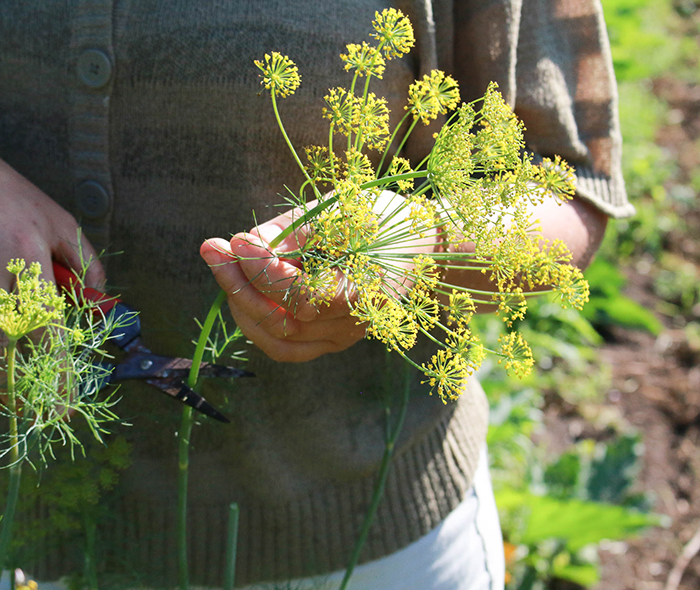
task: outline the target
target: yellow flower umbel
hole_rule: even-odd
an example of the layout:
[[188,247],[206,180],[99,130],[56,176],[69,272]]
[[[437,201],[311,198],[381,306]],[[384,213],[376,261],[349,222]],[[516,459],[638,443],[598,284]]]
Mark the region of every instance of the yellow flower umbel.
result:
[[399,10],[391,8],[375,13],[375,19],[372,24],[374,31],[369,35],[379,41],[379,50],[383,52],[387,59],[398,58],[409,52],[415,43],[412,25],[407,17]]
[[277,52],[273,52],[265,55],[263,60],[255,60],[255,64],[262,72],[262,79],[261,84],[273,94],[281,97],[285,97],[294,93],[301,83],[301,78],[298,72],[298,69],[294,62],[287,57]]
[[[495,354],[512,374],[523,375],[533,366],[532,353],[513,323],[525,316],[528,298],[546,290],[558,292],[564,304],[580,306],[587,297],[587,287],[579,270],[569,265],[570,255],[561,242],[543,243],[528,210],[550,194],[562,202],[573,195],[573,171],[558,157],[536,165],[525,149],[524,127],[492,83],[481,100],[461,105],[457,81],[437,69],[410,85],[403,119],[390,131],[388,101],[369,91],[370,79],[386,75],[386,61],[409,52],[415,41],[409,20],[395,8],[376,13],[369,41],[349,45],[341,58],[345,70],[353,75],[349,86],[329,89],[321,115],[329,122],[327,146],[306,147],[307,164],[303,166],[288,138],[288,144],[306,179],[293,201],[304,213],[271,244],[272,248],[303,223],[308,229],[309,239],[297,253],[302,267],[291,289],[290,300],[303,295],[318,306],[326,304],[339,293],[345,293],[353,315],[366,327],[366,337],[378,340],[426,374],[426,382],[444,401],[459,396],[466,378],[478,368],[486,354]],[[286,138],[274,98],[292,93],[298,84],[297,68],[286,58],[275,53],[256,63],[263,71],[263,84],[270,90],[280,127]],[[470,327],[473,314],[484,304],[492,305],[511,331],[502,338],[498,350],[487,350]],[[424,160],[413,164],[401,152],[418,121],[429,124],[444,115],[448,119],[435,135],[434,147]],[[446,272],[454,268],[480,270],[491,278],[493,291],[479,291],[445,282]],[[419,365],[410,359],[411,349],[420,334],[433,341],[438,349],[429,361]],[[432,247],[432,254],[416,256],[413,249],[418,239]],[[313,208],[306,205],[305,191],[310,186],[317,200]],[[377,150],[382,154],[378,165],[366,151]]]
[[41,273],[41,266],[34,261],[27,270],[25,260],[11,260],[6,269],[15,276],[16,287],[13,293],[0,289],[0,329],[11,342],[15,342],[35,330],[48,326],[61,319],[65,305],[65,301],[58,293],[54,284],[46,281],[40,277]]

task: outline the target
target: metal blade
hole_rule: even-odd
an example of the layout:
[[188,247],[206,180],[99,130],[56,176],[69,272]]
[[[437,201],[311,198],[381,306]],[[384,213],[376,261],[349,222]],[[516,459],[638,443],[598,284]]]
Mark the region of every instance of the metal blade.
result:
[[[186,379],[192,365],[191,359],[163,356],[157,355],[147,351],[135,351],[127,356],[116,368],[112,377],[113,382],[128,379],[171,378]],[[251,372],[238,368],[208,363],[200,363],[200,376],[229,378],[250,377],[255,376]]]
[[179,400],[198,411],[221,422],[230,423],[230,420],[220,412],[203,397],[185,384],[181,382],[174,382],[170,380],[158,379],[147,379],[146,382],[156,387],[165,393]]

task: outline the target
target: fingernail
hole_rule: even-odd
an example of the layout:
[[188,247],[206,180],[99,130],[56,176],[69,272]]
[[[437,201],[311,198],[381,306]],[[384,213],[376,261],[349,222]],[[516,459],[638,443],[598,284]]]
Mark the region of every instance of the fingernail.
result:
[[224,262],[224,258],[223,254],[215,250],[207,250],[202,253],[202,257],[209,266],[212,266],[220,264]]

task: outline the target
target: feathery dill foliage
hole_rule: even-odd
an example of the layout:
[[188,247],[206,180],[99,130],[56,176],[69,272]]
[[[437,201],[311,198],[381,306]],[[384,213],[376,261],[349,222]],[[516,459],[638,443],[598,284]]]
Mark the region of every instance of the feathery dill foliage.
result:
[[[366,337],[377,339],[412,363],[409,352],[421,333],[439,345],[432,359],[419,367],[431,387],[444,400],[457,398],[467,377],[477,369],[488,352],[498,355],[509,371],[524,376],[534,363],[530,349],[513,324],[526,314],[528,297],[551,289],[560,294],[562,304],[580,307],[588,299],[588,287],[579,270],[568,263],[572,257],[562,242],[547,243],[539,237],[537,222],[531,219],[529,209],[551,194],[561,203],[573,196],[573,170],[559,157],[536,164],[525,148],[523,127],[492,82],[482,100],[460,105],[458,82],[438,69],[409,85],[404,117],[392,132],[389,128],[389,112],[386,100],[369,91],[370,78],[384,75],[387,61],[407,53],[415,43],[410,22],[399,10],[389,9],[376,14],[370,38],[377,43],[350,44],[341,58],[345,69],[354,73],[350,87],[329,89],[321,115],[329,121],[329,145],[305,147],[306,165],[289,145],[306,178],[295,201],[299,211],[294,223],[270,245],[270,258],[277,244],[302,225],[309,237],[294,253],[302,266],[288,296],[291,301],[302,294],[318,307],[327,303],[342,289],[346,294],[354,316],[366,326]],[[300,83],[296,68],[289,58],[274,54],[255,64],[263,71],[263,85],[270,90],[280,130],[287,137],[276,107],[275,97],[291,95]],[[481,304],[492,304],[511,329],[496,350],[487,350],[470,327],[470,319]],[[415,165],[398,154],[418,122],[426,124],[449,112],[428,156]],[[446,282],[447,270],[480,269],[493,283],[492,291],[480,291]],[[374,167],[367,150],[379,150],[379,164]],[[414,254],[417,239],[431,254]],[[309,185],[317,201],[307,203],[304,191]],[[358,78],[365,77],[361,90],[356,91]]]
[[27,269],[24,260],[12,260],[6,268],[15,276],[15,286],[11,292],[0,289],[0,337],[4,334],[5,344],[0,339],[0,414],[10,430],[0,433],[0,469],[16,465],[35,454],[42,462],[52,455],[52,445],[81,447],[73,431],[72,423],[79,415],[85,419],[95,437],[99,440],[107,423],[117,419],[112,410],[114,399],[98,399],[94,396],[108,375],[108,370],[95,363],[95,355],[104,354],[101,349],[116,326],[112,319],[99,316],[93,320],[94,304],[82,301],[76,296],[59,294],[55,285],[42,279],[40,264],[32,263]]

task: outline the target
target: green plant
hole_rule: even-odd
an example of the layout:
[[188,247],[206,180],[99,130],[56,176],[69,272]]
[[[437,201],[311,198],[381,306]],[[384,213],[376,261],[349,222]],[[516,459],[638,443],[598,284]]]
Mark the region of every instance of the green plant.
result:
[[646,498],[630,492],[639,463],[640,452],[638,436],[622,435],[605,444],[584,440],[548,463],[540,464],[536,456],[524,481],[519,486],[501,486],[495,493],[502,516],[503,526],[509,542],[521,546],[521,557],[515,568],[511,587],[520,590],[545,587],[554,578],[567,580],[584,587],[592,587],[598,580],[597,544],[605,540],[623,540],[648,527],[660,524],[661,518],[646,512],[648,508]]
[[107,375],[107,370],[96,363],[95,357],[105,354],[102,348],[116,325],[110,317],[102,317],[96,304],[82,300],[73,293],[59,294],[54,284],[41,279],[41,266],[35,262],[26,269],[24,260],[13,260],[8,265],[8,271],[14,275],[14,289],[10,291],[0,290],[0,329],[6,341],[2,349],[2,373],[6,378],[2,417],[7,420],[8,430],[0,435],[0,458],[9,473],[7,501],[0,529],[0,568],[10,566],[13,522],[18,498],[23,464],[35,457],[42,464],[54,456],[54,446],[68,446],[73,457],[74,449],[83,447],[80,439],[75,435],[73,422],[78,416],[83,418],[93,437],[101,443],[106,424],[117,419],[112,409],[115,402],[113,394],[98,399],[97,394]]
[[[187,590],[189,586],[189,573],[187,551],[187,506],[189,471],[189,458],[190,440],[194,422],[193,407],[184,406],[180,430],[178,431],[179,451],[177,518],[178,575],[180,590]],[[242,334],[238,328],[230,334],[221,313],[221,307],[225,299],[225,293],[221,291],[212,305],[203,324],[197,323],[200,327],[200,334],[195,347],[192,364],[187,383],[192,389],[197,390],[200,385],[199,373],[204,354],[208,353],[210,362],[215,363],[224,353],[229,346],[241,338]],[[224,578],[225,582],[224,590],[232,590],[235,582],[235,566],[238,525],[238,508],[236,504],[231,504],[229,514],[229,524]],[[219,327],[212,335],[215,326]]]
[[636,329],[642,329],[656,335],[662,331],[662,324],[652,312],[630,298],[620,293],[627,280],[618,267],[599,257],[587,270],[586,274],[591,290],[589,302],[582,313],[594,326],[605,327],[613,324]]

